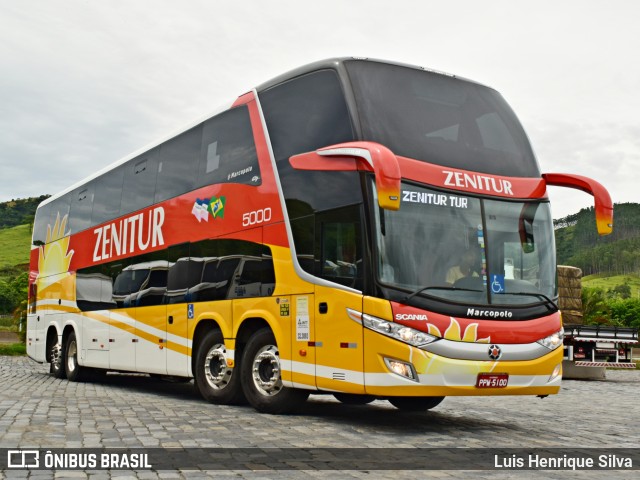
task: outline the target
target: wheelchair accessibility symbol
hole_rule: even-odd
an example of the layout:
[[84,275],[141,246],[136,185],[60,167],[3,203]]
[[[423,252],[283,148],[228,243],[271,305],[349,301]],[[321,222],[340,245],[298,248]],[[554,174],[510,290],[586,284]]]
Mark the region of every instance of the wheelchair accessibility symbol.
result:
[[504,279],[504,275],[497,275],[495,274],[490,276],[491,282],[491,289],[492,293],[497,294],[504,293],[505,291]]

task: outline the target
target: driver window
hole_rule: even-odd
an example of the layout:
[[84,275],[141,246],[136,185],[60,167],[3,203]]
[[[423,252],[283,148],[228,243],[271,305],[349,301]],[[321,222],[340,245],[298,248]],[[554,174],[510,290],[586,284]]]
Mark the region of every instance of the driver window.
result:
[[319,276],[326,279],[348,286],[360,289],[362,288],[362,245],[360,225],[360,209],[356,205],[317,216],[317,230],[320,234],[319,245],[320,255]]

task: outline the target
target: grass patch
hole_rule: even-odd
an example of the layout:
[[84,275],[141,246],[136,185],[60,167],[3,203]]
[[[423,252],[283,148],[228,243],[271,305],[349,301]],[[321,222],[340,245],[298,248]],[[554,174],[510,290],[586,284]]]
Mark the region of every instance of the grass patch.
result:
[[631,298],[640,298],[640,276],[636,275],[617,275],[613,276],[595,275],[591,275],[583,277],[582,282],[583,287],[594,288],[601,288],[606,291],[620,285],[628,284],[631,289]]
[[0,244],[3,248],[0,248],[0,269],[13,267],[19,265],[28,264],[30,256],[31,236],[31,225],[20,225],[15,227],[0,229]]
[[26,348],[25,344],[21,343],[16,343],[12,344],[0,344],[0,356],[19,356],[26,355]]
[[16,323],[14,318],[10,316],[0,316],[0,328],[5,327],[7,327],[7,329],[11,328],[15,328],[15,323]]

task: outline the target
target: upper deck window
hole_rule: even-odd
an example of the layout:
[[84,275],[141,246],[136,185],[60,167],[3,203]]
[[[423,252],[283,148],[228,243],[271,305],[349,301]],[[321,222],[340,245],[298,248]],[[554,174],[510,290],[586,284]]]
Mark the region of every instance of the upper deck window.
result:
[[291,156],[331,145],[354,140],[354,135],[345,98],[337,73],[333,70],[326,69],[297,77],[275,86],[261,93],[260,99],[285,198],[289,203],[289,217],[293,218],[319,210],[324,210],[359,202],[361,198],[359,179],[353,172],[309,172],[293,169],[288,161]]
[[218,183],[237,183],[256,186],[261,185],[261,177],[248,108],[244,106],[239,106],[224,112],[206,121],[203,127],[199,158],[198,174],[196,180],[196,187]]
[[395,154],[439,165],[485,173],[497,173],[508,176],[536,177],[540,176],[539,168],[525,133],[515,115],[500,95],[494,90],[474,83],[427,71],[375,62],[350,61],[345,63],[353,86],[362,129],[362,139],[378,142],[390,148]]

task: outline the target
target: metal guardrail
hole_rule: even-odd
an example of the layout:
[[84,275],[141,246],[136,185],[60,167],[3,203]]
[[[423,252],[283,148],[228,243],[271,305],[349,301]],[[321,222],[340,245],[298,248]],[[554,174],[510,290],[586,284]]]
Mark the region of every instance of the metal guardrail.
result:
[[637,343],[639,340],[638,333],[638,329],[627,327],[606,326],[598,325],[564,325],[565,337],[579,337],[585,340],[590,339],[597,340],[614,340],[632,343]]

